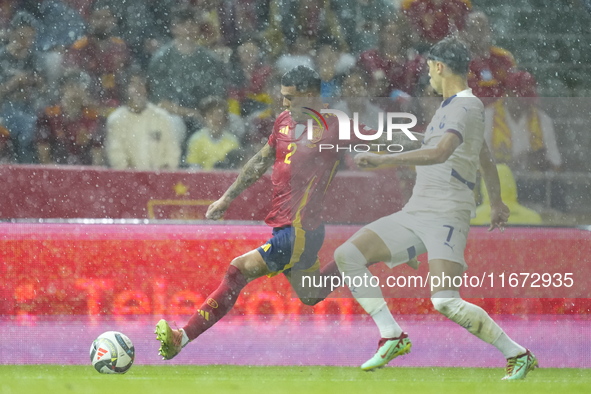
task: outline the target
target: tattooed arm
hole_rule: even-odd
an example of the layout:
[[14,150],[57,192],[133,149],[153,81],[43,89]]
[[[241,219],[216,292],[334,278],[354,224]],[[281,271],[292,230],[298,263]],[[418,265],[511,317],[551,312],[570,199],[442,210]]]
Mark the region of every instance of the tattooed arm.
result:
[[221,198],[213,203],[209,206],[206,214],[206,218],[216,220],[221,219],[233,200],[245,190],[259,179],[273,164],[275,160],[276,154],[275,148],[273,148],[267,143],[263,148],[248,161],[242,169],[236,180],[227,190]]

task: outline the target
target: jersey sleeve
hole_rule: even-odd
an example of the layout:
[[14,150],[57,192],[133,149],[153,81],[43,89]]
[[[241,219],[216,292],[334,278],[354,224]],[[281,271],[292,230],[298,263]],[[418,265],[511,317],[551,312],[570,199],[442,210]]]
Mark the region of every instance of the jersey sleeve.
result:
[[441,121],[439,127],[450,133],[455,134],[460,140],[460,144],[465,140],[466,125],[470,116],[473,116],[475,111],[479,111],[478,107],[472,98],[459,98],[452,104],[453,106],[449,109],[453,110]]

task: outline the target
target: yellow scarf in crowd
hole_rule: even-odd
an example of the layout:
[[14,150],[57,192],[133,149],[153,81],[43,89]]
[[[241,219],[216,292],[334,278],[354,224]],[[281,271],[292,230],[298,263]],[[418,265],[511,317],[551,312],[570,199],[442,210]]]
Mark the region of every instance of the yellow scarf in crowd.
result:
[[[511,131],[506,122],[506,112],[504,106],[504,100],[500,99],[493,104],[494,111],[492,130],[492,150],[496,160],[499,163],[510,163],[512,160],[512,144]],[[532,105],[528,117],[528,128],[530,147],[530,152],[536,152],[544,147],[543,136],[538,115],[537,108]]]

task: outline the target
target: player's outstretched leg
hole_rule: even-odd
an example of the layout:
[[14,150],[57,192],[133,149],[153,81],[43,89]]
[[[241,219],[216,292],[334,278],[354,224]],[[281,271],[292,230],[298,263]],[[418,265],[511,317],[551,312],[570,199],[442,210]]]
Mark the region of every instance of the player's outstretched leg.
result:
[[[451,320],[465,328],[471,333],[480,339],[496,347],[504,356],[507,360],[507,373],[504,380],[523,379],[528,372],[534,369],[537,364],[536,358],[526,349],[511,339],[483,309],[462,299],[457,288],[442,287],[433,287],[431,299],[435,309]],[[431,259],[429,263],[431,277],[443,277],[444,273],[452,279],[457,276],[461,276],[464,270],[460,263],[442,259]]]
[[[331,286],[334,282],[332,278],[336,277],[340,284],[340,272],[337,265],[334,260],[333,260],[318,270],[310,272],[309,270],[305,271],[291,271],[285,274],[293,289],[302,303],[306,305],[313,306],[323,301],[333,290]],[[302,278],[305,276],[313,278],[310,283],[320,283],[321,287],[315,287],[315,284],[310,287],[303,287],[304,282]]]
[[501,380],[517,380],[524,379],[528,372],[532,371],[538,366],[538,362],[535,356],[528,350],[522,354],[507,359],[506,374]]
[[161,342],[160,353],[164,359],[170,360],[178,354],[182,348],[212,326],[231,310],[240,294],[241,290],[246,286],[249,281],[266,274],[268,270],[258,251],[254,250],[233,260],[219,286],[205,301],[184,327],[180,329],[172,329],[165,320],[160,320],[156,327],[157,339]]
[[522,379],[539,364],[531,352],[513,341],[492,319],[483,309],[460,298],[458,291],[450,290],[444,290],[436,293],[432,295],[432,301],[435,309],[450,319],[465,328],[471,333],[486,342],[491,344],[501,351],[507,360],[506,375],[502,380],[513,380]]
[[[381,338],[378,345],[378,349],[374,356],[360,366],[363,370],[367,371],[382,367],[395,358],[410,352],[411,344],[406,333],[404,333],[391,314],[384,299],[380,288],[371,286],[352,287],[351,283],[347,283],[358,302],[373,319],[379,329]],[[339,268],[343,274],[351,278],[356,277],[372,277],[372,273],[368,270],[366,257],[354,243],[347,241],[336,249],[334,256]],[[373,256],[371,260],[386,260],[390,251],[386,250]],[[366,233],[367,244],[379,245],[375,239],[376,235]],[[381,250],[377,246],[375,250]]]

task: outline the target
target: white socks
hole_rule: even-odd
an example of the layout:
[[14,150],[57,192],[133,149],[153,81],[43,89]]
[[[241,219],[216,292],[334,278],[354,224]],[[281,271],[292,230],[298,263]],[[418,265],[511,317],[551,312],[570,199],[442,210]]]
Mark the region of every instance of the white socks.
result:
[[[438,292],[431,297],[435,309],[456,323],[467,329],[472,334],[500,350],[507,359],[525,353],[526,349],[511,340],[483,309],[475,305],[462,300],[458,291],[448,290]],[[402,332],[401,328],[396,322],[388,308],[379,287],[367,286],[357,287],[345,280],[353,295],[368,314],[372,316],[379,330],[382,338],[392,338],[400,336]],[[373,276],[366,266],[367,262],[365,258],[358,248],[350,242],[346,242],[335,250],[334,257],[341,273],[347,277],[365,277],[369,278]]]
[[503,332],[496,341],[491,344],[502,352],[505,358],[510,358],[525,353],[526,349],[520,345],[515,342],[510,338]]
[[184,347],[190,342],[190,341],[184,329],[181,328],[179,329],[182,333],[182,337],[181,346]]
[[[392,338],[400,336],[402,331],[399,325],[397,324],[387,306],[379,287],[367,286],[356,287],[345,280],[353,295],[368,314],[371,315],[379,329],[382,338]],[[370,279],[373,275],[366,266],[367,262],[365,258],[354,244],[347,242],[335,250],[334,257],[340,271],[346,276],[351,278],[351,280],[355,277],[363,278],[364,276]]]
[[380,332],[381,338],[394,338],[398,337],[402,334],[402,330],[393,317],[387,306],[385,301],[383,307],[376,312],[372,316]]
[[491,344],[501,351],[506,358],[514,357],[519,354],[525,353],[525,348],[512,341],[482,308],[461,299],[458,291],[448,290],[438,292],[431,297],[435,309],[456,323],[467,329],[471,333],[486,342]]

